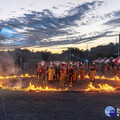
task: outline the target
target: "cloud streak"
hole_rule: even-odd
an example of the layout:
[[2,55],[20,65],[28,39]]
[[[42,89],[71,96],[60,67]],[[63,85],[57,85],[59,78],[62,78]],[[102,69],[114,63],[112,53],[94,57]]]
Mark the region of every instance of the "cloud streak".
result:
[[[65,15],[61,17],[56,17],[52,11],[48,9],[44,9],[43,11],[36,11],[30,10],[29,12],[31,13],[26,13],[21,17],[15,18],[11,18],[7,20],[3,21],[2,19],[0,22],[0,46],[5,47],[3,46],[13,47],[11,46],[22,47],[29,47],[36,46],[40,47],[42,46],[46,47],[50,46],[70,44],[79,44],[85,42],[92,41],[99,38],[107,36],[114,32],[114,31],[110,30],[106,32],[106,30],[110,27],[104,28],[104,26],[108,26],[112,24],[117,25],[120,23],[120,19],[115,17],[120,15],[120,11],[115,13],[113,18],[111,20],[111,16],[107,15],[102,16],[95,13],[96,9],[100,8],[105,3],[102,1],[94,1],[92,2],[88,2],[77,6],[67,11],[67,15]],[[14,32],[13,33],[9,31],[8,31],[4,33],[4,32],[5,27]],[[95,30],[94,29],[95,25],[97,27],[101,26],[101,29]],[[54,6],[53,9],[57,9],[59,8]],[[22,11],[25,8],[21,8]]]

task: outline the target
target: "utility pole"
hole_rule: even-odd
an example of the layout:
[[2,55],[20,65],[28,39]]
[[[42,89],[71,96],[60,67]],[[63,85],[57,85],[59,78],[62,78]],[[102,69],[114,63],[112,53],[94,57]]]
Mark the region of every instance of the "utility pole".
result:
[[[117,54],[119,57],[119,40],[118,43],[117,50]],[[116,44],[117,46],[117,38],[115,38]]]
[[118,57],[119,55],[119,50],[120,44],[119,46],[120,42],[120,35],[119,33],[119,37],[118,46]]

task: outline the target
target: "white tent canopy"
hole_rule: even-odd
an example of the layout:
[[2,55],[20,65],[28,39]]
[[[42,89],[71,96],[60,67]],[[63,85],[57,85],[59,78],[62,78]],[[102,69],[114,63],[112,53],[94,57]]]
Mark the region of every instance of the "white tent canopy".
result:
[[107,60],[109,59],[106,57],[104,58],[99,62],[101,63],[105,63],[106,59]]
[[91,62],[96,63],[105,63],[106,64],[110,62],[114,62],[116,60],[112,57],[109,58],[109,60],[106,56],[105,58],[101,59],[103,58],[98,58],[98,59]]
[[105,60],[105,64],[106,64],[112,61],[112,63],[114,59],[115,60],[113,57],[108,58],[110,59]]
[[102,58],[98,58],[98,59],[91,62],[96,63],[101,63],[99,62],[103,59]]

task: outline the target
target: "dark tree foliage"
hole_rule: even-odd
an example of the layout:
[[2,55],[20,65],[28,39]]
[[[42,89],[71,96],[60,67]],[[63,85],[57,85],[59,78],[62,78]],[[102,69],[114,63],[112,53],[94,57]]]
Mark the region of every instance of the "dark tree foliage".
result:
[[100,57],[102,58],[107,57],[112,57],[116,58],[118,54],[117,51],[118,53],[118,44],[116,44],[110,43],[109,45],[99,46],[91,48],[91,50],[85,50],[85,51],[78,49],[80,48],[75,48],[71,47],[66,50],[63,50],[61,54],[53,54],[50,52],[46,50],[44,51],[36,52],[30,51],[26,49],[16,49],[13,51],[0,51],[0,56],[4,56],[8,54],[13,57],[16,61],[16,63],[19,63],[20,62],[20,58],[22,58],[23,62],[26,62],[30,60],[30,59],[34,60],[38,61],[36,60],[52,61],[81,61],[81,59],[85,59],[84,60],[88,59],[90,61],[94,60]]

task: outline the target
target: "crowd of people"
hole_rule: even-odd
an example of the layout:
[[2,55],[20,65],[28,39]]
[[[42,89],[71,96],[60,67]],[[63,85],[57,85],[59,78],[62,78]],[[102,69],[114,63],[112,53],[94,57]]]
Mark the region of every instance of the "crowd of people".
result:
[[97,73],[100,73],[105,76],[107,75],[112,76],[116,76],[120,77],[120,65],[116,64],[111,63],[113,64],[109,63],[111,64],[107,64],[101,63],[103,64],[96,64],[96,69]]
[[[69,65],[67,64],[61,63],[63,64],[55,65],[50,65],[46,64],[42,65],[40,64],[42,63],[38,62],[37,69],[38,82],[42,81],[45,82],[43,81],[48,81],[49,84],[53,84],[55,80],[56,81],[59,81],[59,84],[62,86],[68,86],[72,87],[73,83],[74,83],[79,80],[83,81],[85,80],[85,76],[87,73],[85,69],[85,64],[82,64],[82,62],[79,66],[70,64]],[[95,78],[96,70],[95,65],[91,65],[89,69],[89,72],[88,73],[90,82],[95,82]]]

